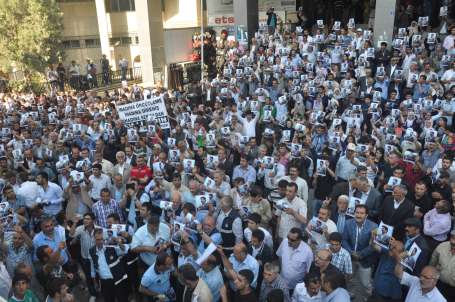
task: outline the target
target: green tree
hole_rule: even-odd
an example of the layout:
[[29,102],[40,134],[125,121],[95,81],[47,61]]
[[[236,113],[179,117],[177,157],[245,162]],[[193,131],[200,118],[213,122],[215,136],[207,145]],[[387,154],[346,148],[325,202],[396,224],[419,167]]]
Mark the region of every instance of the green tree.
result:
[[62,14],[55,0],[0,0],[0,53],[2,58],[0,60],[0,69],[7,71],[11,71],[11,64],[24,71],[26,78],[33,73],[39,73],[43,74],[49,63],[56,63],[63,56],[61,42],[61,36],[63,28],[62,19]]

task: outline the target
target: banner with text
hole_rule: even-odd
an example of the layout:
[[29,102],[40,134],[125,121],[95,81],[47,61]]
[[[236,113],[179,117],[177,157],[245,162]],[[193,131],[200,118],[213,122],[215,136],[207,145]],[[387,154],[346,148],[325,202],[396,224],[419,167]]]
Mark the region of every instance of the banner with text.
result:
[[132,124],[141,122],[146,121],[154,121],[159,124],[162,129],[169,129],[170,127],[167,111],[164,101],[164,99],[160,96],[132,103],[119,105],[116,106],[120,119],[123,120],[125,124]]

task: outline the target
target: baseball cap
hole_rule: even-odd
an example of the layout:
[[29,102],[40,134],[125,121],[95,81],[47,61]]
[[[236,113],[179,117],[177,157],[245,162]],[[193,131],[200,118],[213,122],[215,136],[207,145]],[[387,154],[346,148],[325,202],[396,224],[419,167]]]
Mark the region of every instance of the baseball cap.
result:
[[407,218],[404,222],[404,225],[406,226],[410,226],[419,227],[417,228],[422,229],[422,225],[421,220],[415,217],[409,217],[411,218]]
[[358,32],[362,32],[363,30],[361,28],[357,28],[356,32],[357,31]]

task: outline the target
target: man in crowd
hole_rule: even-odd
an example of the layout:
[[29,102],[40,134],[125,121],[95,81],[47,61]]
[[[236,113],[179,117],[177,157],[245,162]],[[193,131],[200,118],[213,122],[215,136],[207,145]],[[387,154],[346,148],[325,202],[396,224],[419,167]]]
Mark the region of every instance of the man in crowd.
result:
[[[436,30],[432,34],[419,12],[427,12],[417,0],[415,9],[397,17],[405,30],[394,30],[393,45],[373,44],[377,31],[357,29],[340,10],[340,24],[329,15],[303,29],[278,18],[272,8],[268,11],[270,31],[259,30],[251,39],[249,50],[229,39],[224,29],[217,44],[217,71],[199,81],[181,84],[181,89],[154,86],[151,90],[134,85],[96,95],[88,90],[85,76],[89,70],[74,63],[68,68],[71,90],[43,92],[5,92],[0,94],[0,220],[5,252],[0,263],[1,297],[8,300],[11,282],[19,271],[29,270],[30,280],[38,279],[51,300],[69,299],[65,286],[49,280],[64,277],[71,288],[79,282],[78,266],[86,273],[89,289],[74,300],[93,301],[98,283],[105,300],[192,300],[196,298],[230,301],[281,301],[293,296],[298,300],[350,301],[345,288],[346,277],[358,278],[365,289],[360,298],[366,298],[374,287],[372,299],[391,301],[402,297],[391,259],[419,252],[407,274],[420,277],[420,281],[403,273],[401,282],[411,286],[408,296],[413,302],[419,292],[438,300],[435,284],[449,301],[453,300],[450,264],[452,260],[451,235],[454,197],[452,190],[454,145],[454,59],[452,18],[441,16],[451,34]],[[390,250],[377,246],[373,237],[380,221],[390,238]],[[301,230],[309,230],[314,243],[313,223],[323,225],[318,250],[311,251],[311,242]],[[99,65],[106,86],[118,78],[111,75],[109,59],[104,55]],[[16,300],[25,295],[27,284],[19,274],[13,292]],[[224,287],[219,266],[221,258],[230,284]],[[439,283],[434,269],[425,267],[431,262],[441,274]],[[332,7],[342,8],[345,1],[335,1]],[[315,203],[309,184],[316,184]],[[370,281],[377,262],[373,287]],[[435,12],[444,4],[436,1]],[[205,35],[215,41],[215,32]],[[316,6],[324,12],[323,1]],[[123,79],[127,75],[122,62]],[[80,250],[69,244],[80,244]],[[32,238],[33,251],[27,238]],[[273,265],[278,260],[281,270]]]

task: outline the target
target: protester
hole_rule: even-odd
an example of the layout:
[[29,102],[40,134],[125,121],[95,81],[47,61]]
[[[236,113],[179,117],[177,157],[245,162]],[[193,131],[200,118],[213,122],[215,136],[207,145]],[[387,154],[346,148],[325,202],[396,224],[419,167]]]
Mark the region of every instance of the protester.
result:
[[[427,19],[416,14],[400,15],[399,24],[410,23],[395,29],[391,43],[374,43],[381,34],[359,26],[338,11],[329,15],[340,20],[313,19],[304,6],[299,12],[299,27],[280,19],[278,11],[269,7],[266,24],[261,24],[249,45],[239,44],[223,29],[216,44],[216,61],[209,75],[173,90],[158,86],[143,88],[136,84],[116,89],[111,87],[102,95],[85,89],[97,86],[96,70],[101,71],[103,84],[108,85],[115,79],[107,56],[80,65],[74,61],[68,66],[48,69],[53,91],[38,94],[9,92],[0,94],[0,241],[2,246],[0,296],[14,301],[43,294],[50,301],[93,301],[100,296],[109,301],[151,300],[188,302],[196,297],[205,301],[350,301],[350,296],[371,301],[396,301],[405,297],[397,278],[410,288],[406,299],[414,301],[422,292],[443,302],[438,290],[452,302],[454,282],[451,273],[455,194],[454,173],[454,26],[444,17],[450,31],[447,35],[427,25]],[[128,79],[128,62],[124,57],[118,63],[123,81]],[[406,272],[393,275],[394,266],[403,266]],[[332,8],[342,8],[346,1],[334,1]],[[78,293],[80,286],[87,286],[89,290]],[[67,77],[70,87],[62,85]]]

